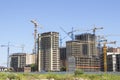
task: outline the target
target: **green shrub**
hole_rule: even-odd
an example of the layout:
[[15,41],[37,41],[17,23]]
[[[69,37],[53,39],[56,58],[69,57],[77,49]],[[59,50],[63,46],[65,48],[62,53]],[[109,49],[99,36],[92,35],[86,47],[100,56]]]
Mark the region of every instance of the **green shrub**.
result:
[[50,73],[47,75],[47,79],[51,79],[52,78],[56,79],[57,75]]
[[6,77],[11,80],[13,79],[18,80],[20,80],[20,76],[19,76],[16,74],[10,74]]
[[31,64],[30,66],[31,68],[32,73],[33,72],[37,71],[37,65],[35,64]]
[[89,76],[90,80],[94,80],[97,76],[95,75],[91,75]]
[[85,73],[83,71],[79,69],[80,70],[75,70],[74,73],[76,75],[80,75]]
[[60,80],[73,80],[73,76],[69,74],[58,74],[51,73],[47,74],[47,77],[45,78],[49,79]]
[[63,65],[60,69],[60,71],[66,71],[66,67],[64,66]]
[[7,79],[7,75],[4,73],[0,73],[0,80],[4,80]]

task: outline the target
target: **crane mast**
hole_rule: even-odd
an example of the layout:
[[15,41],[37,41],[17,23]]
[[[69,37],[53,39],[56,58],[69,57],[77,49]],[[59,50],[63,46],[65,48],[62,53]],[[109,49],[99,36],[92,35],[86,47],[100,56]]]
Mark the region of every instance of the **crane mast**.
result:
[[104,72],[108,71],[107,70],[107,48],[106,44],[116,44],[116,41],[108,42],[105,41],[103,44],[104,44],[103,48],[103,52],[104,64]]
[[93,28],[93,34],[95,35],[96,30],[100,29],[104,29],[102,28],[104,27],[96,28],[97,27]]
[[96,42],[96,30],[99,30],[104,28],[102,27],[95,27],[95,24],[93,29],[90,29],[93,31],[94,41],[94,46],[96,47],[93,47],[95,51],[95,53],[97,53]]
[[34,46],[33,53],[37,54],[36,53],[36,46],[37,34],[37,29],[38,25],[36,21],[35,20],[31,20],[31,21],[34,25]]

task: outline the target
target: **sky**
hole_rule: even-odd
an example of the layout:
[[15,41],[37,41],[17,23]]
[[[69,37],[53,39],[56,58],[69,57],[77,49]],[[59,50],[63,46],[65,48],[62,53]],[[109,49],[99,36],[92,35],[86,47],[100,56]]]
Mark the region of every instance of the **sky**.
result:
[[[28,53],[32,53],[32,51],[34,43],[34,37],[33,35],[34,31],[34,27],[33,23],[29,22],[32,20],[36,20],[39,25],[38,29],[38,33],[42,33],[46,32],[53,31],[59,32],[62,38],[66,36],[68,36],[66,38],[61,41],[63,41],[63,45],[65,45],[65,41],[70,40],[69,36],[66,35],[63,30],[60,29],[61,26],[66,32],[70,32],[73,26],[74,30],[79,30],[80,31],[76,31],[74,34],[88,33],[92,33],[92,29],[95,27],[101,27],[105,28],[101,30],[96,30],[96,35],[112,35],[107,37],[108,41],[117,41],[116,47],[120,47],[120,22],[120,0],[0,0],[0,45],[8,45],[8,42],[10,42],[10,54],[20,52],[22,52],[21,48],[17,46],[25,45],[24,46],[24,52]],[[6,66],[7,58],[7,47],[0,47],[0,66]],[[86,30],[90,30],[91,31],[86,31]]]

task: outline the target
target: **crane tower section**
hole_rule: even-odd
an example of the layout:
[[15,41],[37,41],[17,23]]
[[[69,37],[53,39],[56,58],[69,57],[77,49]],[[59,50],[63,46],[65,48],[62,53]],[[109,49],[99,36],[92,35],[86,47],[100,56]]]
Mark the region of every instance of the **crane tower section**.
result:
[[37,36],[37,32],[38,22],[37,24],[36,20],[31,20],[31,21],[34,25],[34,46],[33,53],[37,54],[36,53],[36,42]]

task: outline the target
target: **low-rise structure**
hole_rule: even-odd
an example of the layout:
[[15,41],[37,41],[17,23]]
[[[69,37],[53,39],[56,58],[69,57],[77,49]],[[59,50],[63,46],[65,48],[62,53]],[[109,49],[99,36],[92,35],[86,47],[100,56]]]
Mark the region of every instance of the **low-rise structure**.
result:
[[3,72],[8,70],[8,68],[3,66],[0,66],[0,72]]

